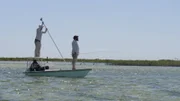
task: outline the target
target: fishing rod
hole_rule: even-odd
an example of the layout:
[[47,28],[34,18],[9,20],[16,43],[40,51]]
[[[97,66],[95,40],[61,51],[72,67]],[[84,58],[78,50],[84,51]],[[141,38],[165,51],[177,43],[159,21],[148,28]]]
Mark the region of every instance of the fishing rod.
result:
[[[66,62],[64,58],[63,57],[63,56],[55,42],[51,35],[49,31],[49,28],[47,31],[50,37],[54,44],[60,55],[64,61],[65,62]],[[46,28],[47,28],[42,18],[40,18],[40,20],[45,27]]]

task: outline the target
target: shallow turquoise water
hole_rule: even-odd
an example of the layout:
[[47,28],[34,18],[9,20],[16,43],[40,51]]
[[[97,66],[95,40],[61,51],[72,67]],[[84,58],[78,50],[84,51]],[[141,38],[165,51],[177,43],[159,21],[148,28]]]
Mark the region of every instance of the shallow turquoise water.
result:
[[[71,78],[49,77],[35,77],[27,76],[23,74],[26,68],[26,62],[6,62],[0,61],[0,101],[180,101],[180,67],[150,67],[128,66],[109,66],[102,64],[96,64],[94,65],[90,63],[82,64],[83,65],[78,64],[76,68],[92,68],[93,70],[84,78]],[[49,64],[51,69],[71,69],[70,63],[66,63],[50,62]]]

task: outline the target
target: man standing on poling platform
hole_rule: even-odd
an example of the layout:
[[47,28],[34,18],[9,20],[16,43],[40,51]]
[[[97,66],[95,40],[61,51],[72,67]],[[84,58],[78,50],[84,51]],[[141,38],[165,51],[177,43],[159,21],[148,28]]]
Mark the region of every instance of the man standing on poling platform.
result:
[[43,27],[44,23],[43,20],[41,26],[40,24],[38,29],[37,27],[36,33],[36,37],[34,43],[35,41],[35,50],[34,57],[40,57],[41,43],[42,34],[47,32],[48,28],[47,30],[47,27],[45,31],[42,31],[42,30],[44,26]]

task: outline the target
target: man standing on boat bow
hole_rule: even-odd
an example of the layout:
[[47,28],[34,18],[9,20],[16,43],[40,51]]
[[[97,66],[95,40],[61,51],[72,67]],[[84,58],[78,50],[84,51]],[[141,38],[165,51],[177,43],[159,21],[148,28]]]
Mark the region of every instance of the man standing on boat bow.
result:
[[47,30],[47,27],[45,31],[42,31],[44,23],[43,21],[41,25],[39,25],[39,29],[38,27],[36,31],[35,46],[35,56],[33,57],[40,57],[41,43],[42,34],[47,32],[48,28]]
[[76,35],[72,38],[74,39],[72,43],[72,58],[73,56],[72,63],[72,70],[75,70],[76,69],[75,66],[77,59],[77,58],[79,54],[79,47],[77,42],[78,40],[78,36]]

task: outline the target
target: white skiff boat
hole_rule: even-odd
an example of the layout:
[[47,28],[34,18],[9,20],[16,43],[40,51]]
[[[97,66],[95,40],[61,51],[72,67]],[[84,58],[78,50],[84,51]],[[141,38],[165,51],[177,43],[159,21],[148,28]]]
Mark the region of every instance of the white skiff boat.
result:
[[48,76],[63,77],[78,78],[82,78],[86,76],[89,72],[90,71],[93,69],[77,69],[75,70],[60,70],[54,71],[56,70],[52,71],[28,71],[28,70],[24,72],[26,75],[33,76]]
[[[46,69],[34,71],[33,69],[33,71],[31,70],[30,69],[28,63],[29,63],[27,60],[27,66],[29,69],[28,69],[24,72],[26,75],[33,76],[49,76],[64,77],[71,77],[69,78],[76,77],[81,77],[81,78],[86,76],[92,69],[83,69],[69,70],[46,70]],[[53,42],[62,58],[63,58],[63,57],[60,51],[52,37],[48,29],[47,31],[48,33]],[[33,60],[35,63],[35,65],[39,65],[40,64],[36,63],[36,60],[41,60],[41,58],[37,59],[39,58],[37,58]],[[43,19],[42,21],[42,17],[40,20],[45,27],[47,28],[45,25]],[[64,59],[63,59],[64,61],[66,60]],[[40,68],[42,67],[37,67]],[[47,68],[49,69],[49,67]]]

